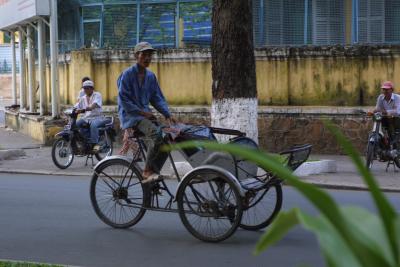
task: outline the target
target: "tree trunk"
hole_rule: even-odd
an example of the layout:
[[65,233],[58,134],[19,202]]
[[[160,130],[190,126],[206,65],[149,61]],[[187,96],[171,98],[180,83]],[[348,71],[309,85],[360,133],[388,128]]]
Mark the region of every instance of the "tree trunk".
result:
[[257,97],[255,65],[253,39],[252,18],[252,9],[251,0],[213,0],[212,25],[212,45],[211,49],[212,55],[212,94],[213,98],[211,113],[212,126],[218,127],[234,129],[246,132],[247,136],[258,142],[257,111]]

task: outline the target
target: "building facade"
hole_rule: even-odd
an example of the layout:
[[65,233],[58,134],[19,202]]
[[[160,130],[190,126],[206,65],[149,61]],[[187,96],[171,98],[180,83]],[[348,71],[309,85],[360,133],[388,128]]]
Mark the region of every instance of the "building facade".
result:
[[[84,47],[113,48],[126,48],[133,47],[138,41],[148,41],[160,48],[172,48],[198,46],[209,46],[211,39],[211,22],[212,0],[81,0],[79,1],[59,1],[60,16],[63,22],[60,26],[60,40],[63,51]],[[254,37],[256,47],[274,46],[333,45],[371,44],[400,44],[400,1],[394,0],[252,0],[253,8],[253,15]]]

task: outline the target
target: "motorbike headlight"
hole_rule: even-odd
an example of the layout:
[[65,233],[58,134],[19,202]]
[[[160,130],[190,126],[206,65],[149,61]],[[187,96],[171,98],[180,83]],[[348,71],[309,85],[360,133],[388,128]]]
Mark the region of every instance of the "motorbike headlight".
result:
[[380,121],[382,119],[382,115],[379,113],[375,113],[374,118],[376,121]]

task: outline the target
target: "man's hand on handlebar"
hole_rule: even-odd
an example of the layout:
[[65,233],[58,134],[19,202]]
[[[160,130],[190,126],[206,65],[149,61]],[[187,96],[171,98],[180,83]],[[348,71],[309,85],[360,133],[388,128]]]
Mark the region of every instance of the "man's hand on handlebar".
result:
[[140,115],[141,115],[147,119],[152,120],[156,120],[156,117],[152,114],[154,113],[149,112],[141,111]]
[[75,112],[78,114],[87,112],[86,111],[86,109],[76,109]]
[[170,125],[175,124],[177,123],[177,120],[173,117],[168,117],[170,118],[166,118],[166,122],[168,126],[172,126]]

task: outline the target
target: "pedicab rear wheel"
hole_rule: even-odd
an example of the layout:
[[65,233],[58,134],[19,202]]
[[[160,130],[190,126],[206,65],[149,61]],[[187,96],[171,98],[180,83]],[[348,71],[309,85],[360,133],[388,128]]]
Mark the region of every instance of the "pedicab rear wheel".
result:
[[97,216],[105,223],[115,228],[127,228],[132,226],[139,222],[146,212],[145,206],[149,203],[148,190],[140,183],[141,175],[138,169],[130,167],[130,163],[121,159],[110,159],[98,167],[93,174],[90,186],[90,196],[92,205]]
[[176,198],[180,217],[187,230],[195,237],[203,241],[210,242],[219,242],[224,240],[231,236],[236,230],[240,223],[242,215],[242,202],[238,187],[235,183],[221,172],[211,169],[200,169],[192,172],[182,181],[178,189]]
[[250,191],[246,193],[252,195],[248,197],[248,203],[245,204],[242,218],[241,222],[239,226],[240,227],[246,230],[254,231],[262,229],[268,226],[274,219],[281,209],[282,205],[282,188],[280,184],[275,184],[275,185],[253,192]]

